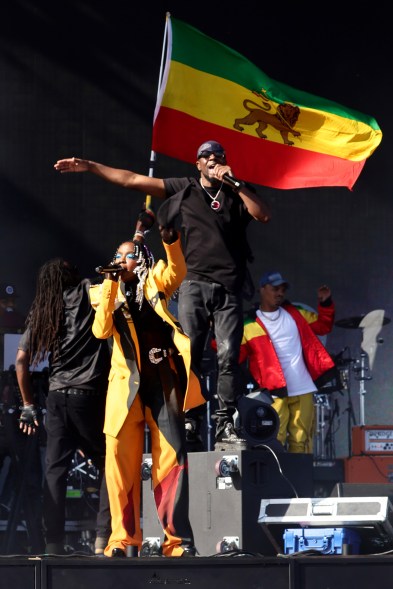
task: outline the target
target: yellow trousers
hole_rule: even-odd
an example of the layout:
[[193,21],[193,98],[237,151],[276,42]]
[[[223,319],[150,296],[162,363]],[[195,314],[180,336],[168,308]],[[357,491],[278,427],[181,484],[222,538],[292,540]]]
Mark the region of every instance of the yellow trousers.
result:
[[149,427],[151,438],[152,472],[152,483],[157,512],[164,534],[162,549],[164,556],[182,556],[184,546],[194,545],[194,541],[188,514],[189,501],[188,480],[188,466],[184,440],[185,433],[184,417],[178,406],[176,395],[172,392],[166,402],[160,401],[158,394],[150,407],[143,405],[139,393],[135,398],[124,424],[116,438],[106,435],[106,476],[111,514],[112,533],[105,551],[105,556],[111,556],[113,548],[120,548],[125,551],[129,545],[137,546],[140,551],[142,543],[142,533],[140,524],[141,490],[141,470],[146,422]]
[[280,421],[279,429],[277,438],[290,453],[313,453],[313,441],[315,422],[315,416],[314,397],[313,393],[306,393],[306,394],[274,399],[273,408],[277,411]]

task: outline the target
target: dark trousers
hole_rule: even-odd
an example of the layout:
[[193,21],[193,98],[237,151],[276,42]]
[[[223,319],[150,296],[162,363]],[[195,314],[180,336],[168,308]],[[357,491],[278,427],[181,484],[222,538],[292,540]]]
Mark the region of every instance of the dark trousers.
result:
[[[213,332],[217,346],[217,394],[219,407],[216,412],[217,418],[217,433],[221,432],[222,425],[231,420],[236,409],[237,399],[242,395],[241,384],[241,375],[239,363],[240,346],[243,332],[243,307],[241,295],[230,293],[220,284],[201,281],[184,280],[179,289],[178,318],[186,334],[191,338],[191,357],[193,365],[200,374],[202,370],[202,359],[209,332]],[[187,419],[202,414],[207,410],[204,405],[191,412],[187,412]]]
[[46,403],[45,425],[47,433],[47,443],[45,463],[45,474],[43,498],[44,514],[44,528],[46,543],[62,543],[64,539],[67,479],[73,456],[77,450],[81,450],[87,458],[91,459],[94,465],[99,471],[101,479],[100,486],[99,511],[97,515],[96,530],[97,536],[109,537],[110,531],[110,516],[109,503],[104,472],[105,446],[105,438],[103,432],[105,405],[105,393],[99,394],[92,391],[79,391],[75,395],[75,389],[63,389],[59,391],[50,391]]

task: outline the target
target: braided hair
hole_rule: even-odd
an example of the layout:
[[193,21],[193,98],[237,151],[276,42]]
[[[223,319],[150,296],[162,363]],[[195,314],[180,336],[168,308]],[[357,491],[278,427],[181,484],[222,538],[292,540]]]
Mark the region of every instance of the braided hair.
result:
[[64,307],[63,300],[63,291],[67,288],[79,284],[80,278],[77,268],[62,258],[55,258],[46,262],[39,270],[36,287],[36,293],[26,321],[26,326],[29,330],[29,342],[30,364],[35,366],[45,359],[49,352],[55,359],[59,353],[59,337],[62,324]]
[[135,240],[133,241],[135,249],[134,252],[137,257],[137,265],[134,271],[138,279],[138,284],[137,284],[135,300],[139,305],[139,309],[141,309],[143,300],[144,292],[144,287],[145,283],[148,273],[149,269],[154,265],[154,256],[149,248],[146,243]]

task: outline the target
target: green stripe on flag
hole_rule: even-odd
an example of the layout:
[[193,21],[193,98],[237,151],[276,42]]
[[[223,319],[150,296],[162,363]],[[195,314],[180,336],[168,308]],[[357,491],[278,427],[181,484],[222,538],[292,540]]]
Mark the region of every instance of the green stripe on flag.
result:
[[171,17],[173,39],[171,59],[200,71],[229,80],[243,86],[246,90],[259,92],[263,90],[270,99],[278,103],[290,102],[298,106],[329,112],[347,118],[360,121],[377,131],[380,129],[374,118],[332,101],[296,89],[272,79],[241,54],[221,43],[207,36],[190,25]]

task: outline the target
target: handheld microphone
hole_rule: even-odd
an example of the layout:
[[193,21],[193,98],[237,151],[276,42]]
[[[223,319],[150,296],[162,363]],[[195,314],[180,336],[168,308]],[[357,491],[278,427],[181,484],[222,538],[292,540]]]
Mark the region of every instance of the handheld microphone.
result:
[[241,180],[239,180],[234,177],[229,175],[230,174],[225,173],[222,178],[238,190],[244,186],[246,184]]
[[95,270],[98,274],[112,273],[116,273],[122,270],[123,269],[121,265],[115,264],[107,267],[101,266],[96,267]]

